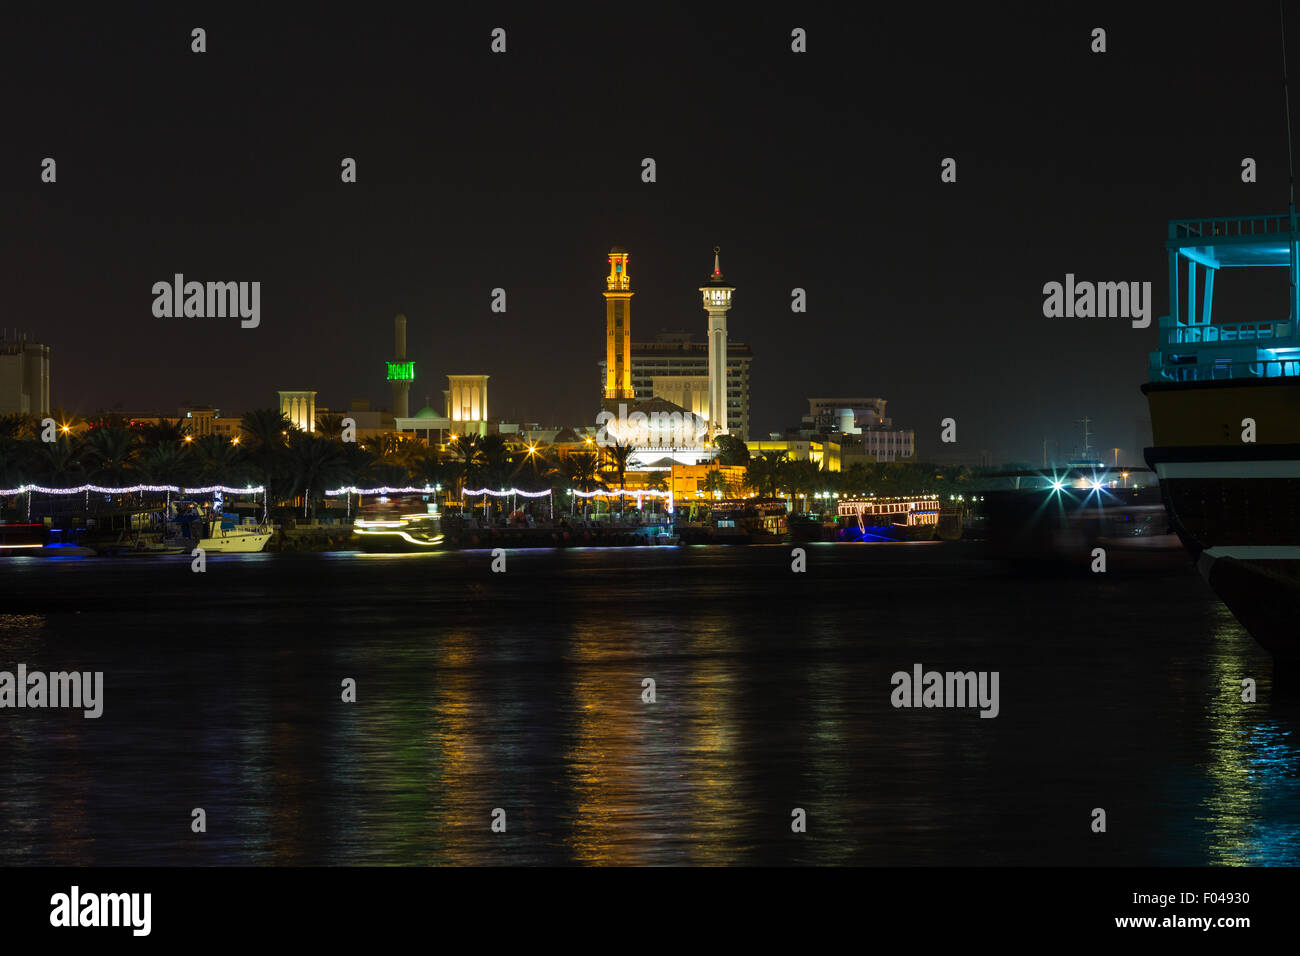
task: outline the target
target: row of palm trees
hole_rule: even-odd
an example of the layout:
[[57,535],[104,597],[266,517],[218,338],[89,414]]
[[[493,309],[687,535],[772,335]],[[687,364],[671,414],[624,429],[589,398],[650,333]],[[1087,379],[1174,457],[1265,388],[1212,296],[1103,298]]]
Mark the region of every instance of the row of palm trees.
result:
[[736,495],[748,490],[765,497],[790,497],[805,508],[819,496],[865,497],[869,495],[892,496],[936,494],[946,498],[950,495],[968,494],[974,486],[975,476],[967,466],[941,466],[916,462],[868,463],[856,462],[844,471],[826,471],[819,463],[807,460],[792,460],[784,452],[769,452],[745,457],[743,479],[729,481],[720,469],[711,469],[699,486],[708,494]]
[[[575,489],[590,492],[625,486],[631,446],[622,445],[559,456],[530,445],[526,450],[512,449],[500,435],[457,436],[443,454],[416,439],[389,434],[364,439],[359,443],[341,441],[341,416],[323,416],[315,433],[303,432],[276,409],[255,409],[242,415],[238,436],[192,435],[184,418],[135,428],[122,418],[111,416],[88,426],[56,411],[54,420],[61,423],[53,436],[43,436],[39,418],[27,415],[0,415],[0,488],[34,484],[50,487],[74,487],[88,482],[118,487],[137,483],[263,485],[271,502],[300,501],[305,515],[313,512],[328,490],[346,486],[439,487],[458,497],[465,488],[516,487],[530,491]],[[665,473],[650,475],[650,487],[667,488]]]
[[[256,409],[243,414],[238,435],[231,438],[212,434],[194,437],[183,418],[135,428],[112,415],[86,428],[57,410],[52,417],[60,424],[54,436],[42,435],[39,418],[28,415],[0,415],[0,488],[30,483],[63,488],[90,482],[115,486],[137,483],[261,485],[269,489],[270,502],[300,501],[305,513],[311,513],[328,489],[351,485],[441,487],[458,498],[465,488],[519,488],[526,491],[625,490],[632,446],[618,443],[562,455],[533,446],[511,448],[500,435],[458,435],[443,454],[416,439],[388,433],[356,443],[341,441],[342,416],[322,416],[315,433],[300,431],[277,409]],[[855,464],[844,472],[827,472],[811,461],[789,459],[783,452],[749,456],[740,442],[731,441],[721,449],[719,464],[744,464],[743,479],[730,479],[718,467],[707,472],[699,488],[710,495],[736,496],[748,492],[770,497],[787,496],[804,503],[820,494],[864,495],[957,494],[970,490],[973,476],[968,469],[911,463]],[[655,472],[646,477],[651,490],[667,490],[667,473]]]

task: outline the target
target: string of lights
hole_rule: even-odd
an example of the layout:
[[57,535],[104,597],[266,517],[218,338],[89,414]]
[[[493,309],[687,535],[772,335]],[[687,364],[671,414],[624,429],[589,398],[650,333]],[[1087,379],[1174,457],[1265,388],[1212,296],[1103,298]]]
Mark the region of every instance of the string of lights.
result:
[[530,492],[514,488],[510,489],[492,490],[484,488],[475,490],[465,489],[463,493],[467,496],[473,496],[490,495],[496,497],[506,497],[514,495],[530,498],[538,498],[552,494],[550,489],[538,492]]
[[25,484],[13,489],[0,489],[0,496],[10,496],[34,492],[49,495],[65,495],[90,492],[108,494],[138,493],[143,491],[152,492],[170,492],[186,494],[199,494],[217,491],[227,494],[252,494],[261,493],[265,490],[263,486],[247,486],[240,488],[222,485],[215,485],[199,487],[186,487],[171,485],[140,485],[113,487],[89,484],[68,488],[53,488],[31,484]]
[[370,495],[383,495],[397,493],[410,493],[431,494],[435,492],[435,487],[427,485],[422,487],[409,486],[401,487],[394,487],[386,486],[371,488],[362,488],[354,486],[348,486],[326,491],[325,496],[330,497],[347,494]]
[[628,490],[622,489],[615,491],[597,491],[585,492],[574,489],[570,493],[579,497],[587,498],[601,496],[627,496],[642,497],[640,496],[671,498],[673,494],[668,491],[646,490]]

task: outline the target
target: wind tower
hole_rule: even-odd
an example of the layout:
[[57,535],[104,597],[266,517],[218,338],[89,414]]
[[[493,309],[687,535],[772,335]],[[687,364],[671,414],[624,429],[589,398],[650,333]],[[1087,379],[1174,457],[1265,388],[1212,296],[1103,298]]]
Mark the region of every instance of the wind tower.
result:
[[395,359],[387,363],[387,379],[392,383],[393,397],[393,418],[409,418],[409,392],[414,376],[414,363],[406,358],[406,317],[399,313],[394,320],[395,348]]
[[606,300],[607,338],[605,400],[630,400],[634,398],[631,369],[630,302],[632,295],[627,267],[628,255],[626,250],[616,244],[608,255],[610,270],[606,278],[606,290],[603,294]]
[[714,246],[715,264],[707,286],[700,287],[699,291],[703,294],[703,306],[708,314],[709,428],[709,441],[718,435],[728,433],[727,410],[727,314],[731,306],[733,287],[726,283],[720,270],[719,257],[720,247]]

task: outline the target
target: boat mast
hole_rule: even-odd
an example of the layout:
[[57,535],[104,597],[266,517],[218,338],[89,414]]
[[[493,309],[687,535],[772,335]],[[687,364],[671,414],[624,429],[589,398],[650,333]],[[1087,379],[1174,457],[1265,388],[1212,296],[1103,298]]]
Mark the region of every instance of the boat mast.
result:
[[1284,11],[1283,1],[1279,0],[1279,11],[1280,29],[1282,41],[1282,80],[1284,96],[1284,104],[1288,151],[1289,189],[1289,206],[1292,218],[1292,227],[1294,230],[1295,189],[1292,138],[1292,128],[1289,103],[1289,89],[1287,69]]
[[1282,78],[1288,151],[1289,191],[1289,216],[1291,335],[1297,335],[1296,323],[1300,316],[1300,290],[1297,286],[1298,273],[1300,273],[1300,238],[1297,234],[1297,222],[1295,206],[1295,183],[1293,154],[1291,117],[1289,103],[1289,86],[1287,72],[1284,8],[1283,0],[1279,0],[1279,18],[1282,46]]

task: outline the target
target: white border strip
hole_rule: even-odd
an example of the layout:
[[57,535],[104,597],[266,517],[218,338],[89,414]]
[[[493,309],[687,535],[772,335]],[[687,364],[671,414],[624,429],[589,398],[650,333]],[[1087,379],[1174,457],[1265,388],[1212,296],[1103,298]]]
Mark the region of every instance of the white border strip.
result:
[[1300,460],[1262,460],[1258,461],[1217,461],[1156,463],[1157,477],[1164,479],[1231,478],[1238,479],[1265,478],[1300,478]]
[[1300,560],[1300,546],[1242,545],[1244,546],[1232,546],[1216,547],[1205,549],[1203,554],[1215,559],[1227,557],[1243,560]]

